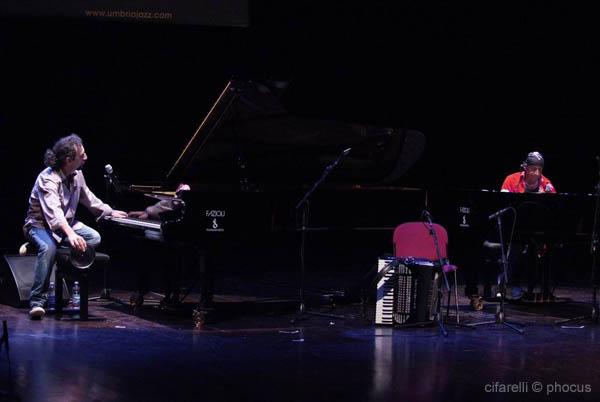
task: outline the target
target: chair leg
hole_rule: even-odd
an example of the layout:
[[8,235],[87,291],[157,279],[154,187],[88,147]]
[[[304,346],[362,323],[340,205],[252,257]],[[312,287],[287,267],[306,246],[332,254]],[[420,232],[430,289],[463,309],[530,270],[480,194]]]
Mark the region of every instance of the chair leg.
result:
[[449,316],[450,307],[451,297],[451,289],[448,289],[447,292],[447,301],[446,310],[447,308],[446,314],[446,318],[450,317]]
[[88,320],[88,298],[89,290],[88,277],[87,273],[83,273],[85,274],[81,274],[80,289],[80,311],[79,315],[81,320]]
[[61,270],[57,266],[55,273],[55,318],[60,319],[63,309],[62,310],[63,296],[63,274]]
[[459,311],[458,294],[457,278],[457,274],[455,270],[454,272],[454,286],[455,294],[456,314],[456,322],[459,323],[460,323]]

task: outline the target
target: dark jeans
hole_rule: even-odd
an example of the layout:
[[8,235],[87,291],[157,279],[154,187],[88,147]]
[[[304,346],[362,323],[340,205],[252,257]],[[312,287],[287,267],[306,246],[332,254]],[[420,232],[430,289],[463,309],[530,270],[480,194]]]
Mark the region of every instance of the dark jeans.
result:
[[[49,229],[32,227],[28,229],[27,238],[37,250],[37,257],[34,274],[34,279],[31,290],[29,301],[30,307],[39,306],[43,307],[47,301],[47,294],[49,286],[50,277],[55,264],[56,253],[58,245]],[[97,231],[83,224],[82,228],[75,230],[76,233],[84,238],[88,246],[95,248],[101,243],[101,237]],[[67,237],[61,242],[61,246],[70,247]]]

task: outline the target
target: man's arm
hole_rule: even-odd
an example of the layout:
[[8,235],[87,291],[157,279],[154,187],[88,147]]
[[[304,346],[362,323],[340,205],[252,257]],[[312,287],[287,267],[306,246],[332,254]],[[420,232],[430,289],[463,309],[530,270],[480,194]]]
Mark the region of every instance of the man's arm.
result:
[[77,235],[68,223],[61,206],[60,196],[58,190],[61,184],[48,179],[40,178],[38,184],[38,195],[43,215],[48,225],[53,232],[61,230],[68,239],[71,247],[84,252],[87,246],[85,241],[81,236]]
[[519,178],[519,174],[511,174],[507,176],[506,176],[501,187],[501,192],[516,192],[517,190],[517,186]]
[[103,202],[88,188],[82,173],[78,173],[81,188],[80,197],[80,201],[96,218],[98,220],[106,216],[121,217],[127,217],[127,213],[122,211],[114,210],[107,204]]
[[544,177],[543,191],[546,193],[557,193],[557,192],[555,188],[551,182],[546,178]]
[[155,204],[147,207],[144,211],[133,211],[129,212],[129,217],[133,217],[141,219],[147,219],[160,220],[160,214],[164,212],[173,210],[173,206],[171,201],[167,200],[161,200]]
[[60,228],[67,237],[71,247],[79,251],[85,251],[87,247],[87,244],[84,238],[77,234],[71,227],[71,226],[66,223],[60,224]]
[[510,177],[506,177],[501,187],[501,192],[511,192],[511,184],[509,178]]

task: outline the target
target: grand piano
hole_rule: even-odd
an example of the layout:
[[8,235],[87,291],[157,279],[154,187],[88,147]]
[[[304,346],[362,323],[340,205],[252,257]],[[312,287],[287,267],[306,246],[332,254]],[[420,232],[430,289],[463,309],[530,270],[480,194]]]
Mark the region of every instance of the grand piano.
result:
[[[190,184],[192,190],[181,194],[177,210],[158,221],[151,222],[134,219],[113,219],[113,223],[160,233],[165,241],[179,236],[201,240],[207,236],[249,232],[253,234],[269,232],[294,231],[297,223],[294,206],[323,171],[344,149],[351,148],[350,154],[331,174],[310,200],[313,206],[310,230],[346,229],[357,230],[389,230],[395,223],[407,218],[404,208],[398,208],[397,199],[385,195],[401,192],[413,200],[414,210],[408,215],[417,217],[423,205],[423,190],[397,187],[389,185],[409,169],[420,156],[425,146],[425,136],[416,130],[387,128],[300,117],[288,113],[280,103],[276,88],[265,83],[231,80],[226,85],[185,147],[162,181],[147,183],[129,183],[125,189],[130,193],[144,194],[147,199],[165,197],[181,182]],[[380,211],[364,208],[373,197],[379,198]],[[390,214],[380,214],[382,209]]]

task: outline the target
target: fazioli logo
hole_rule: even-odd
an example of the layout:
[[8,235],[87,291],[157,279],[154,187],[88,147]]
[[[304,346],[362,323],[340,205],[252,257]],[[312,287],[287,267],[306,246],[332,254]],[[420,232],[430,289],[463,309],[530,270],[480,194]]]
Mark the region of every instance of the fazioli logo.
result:
[[221,218],[225,217],[226,213],[224,210],[206,210],[206,217],[215,218]]

